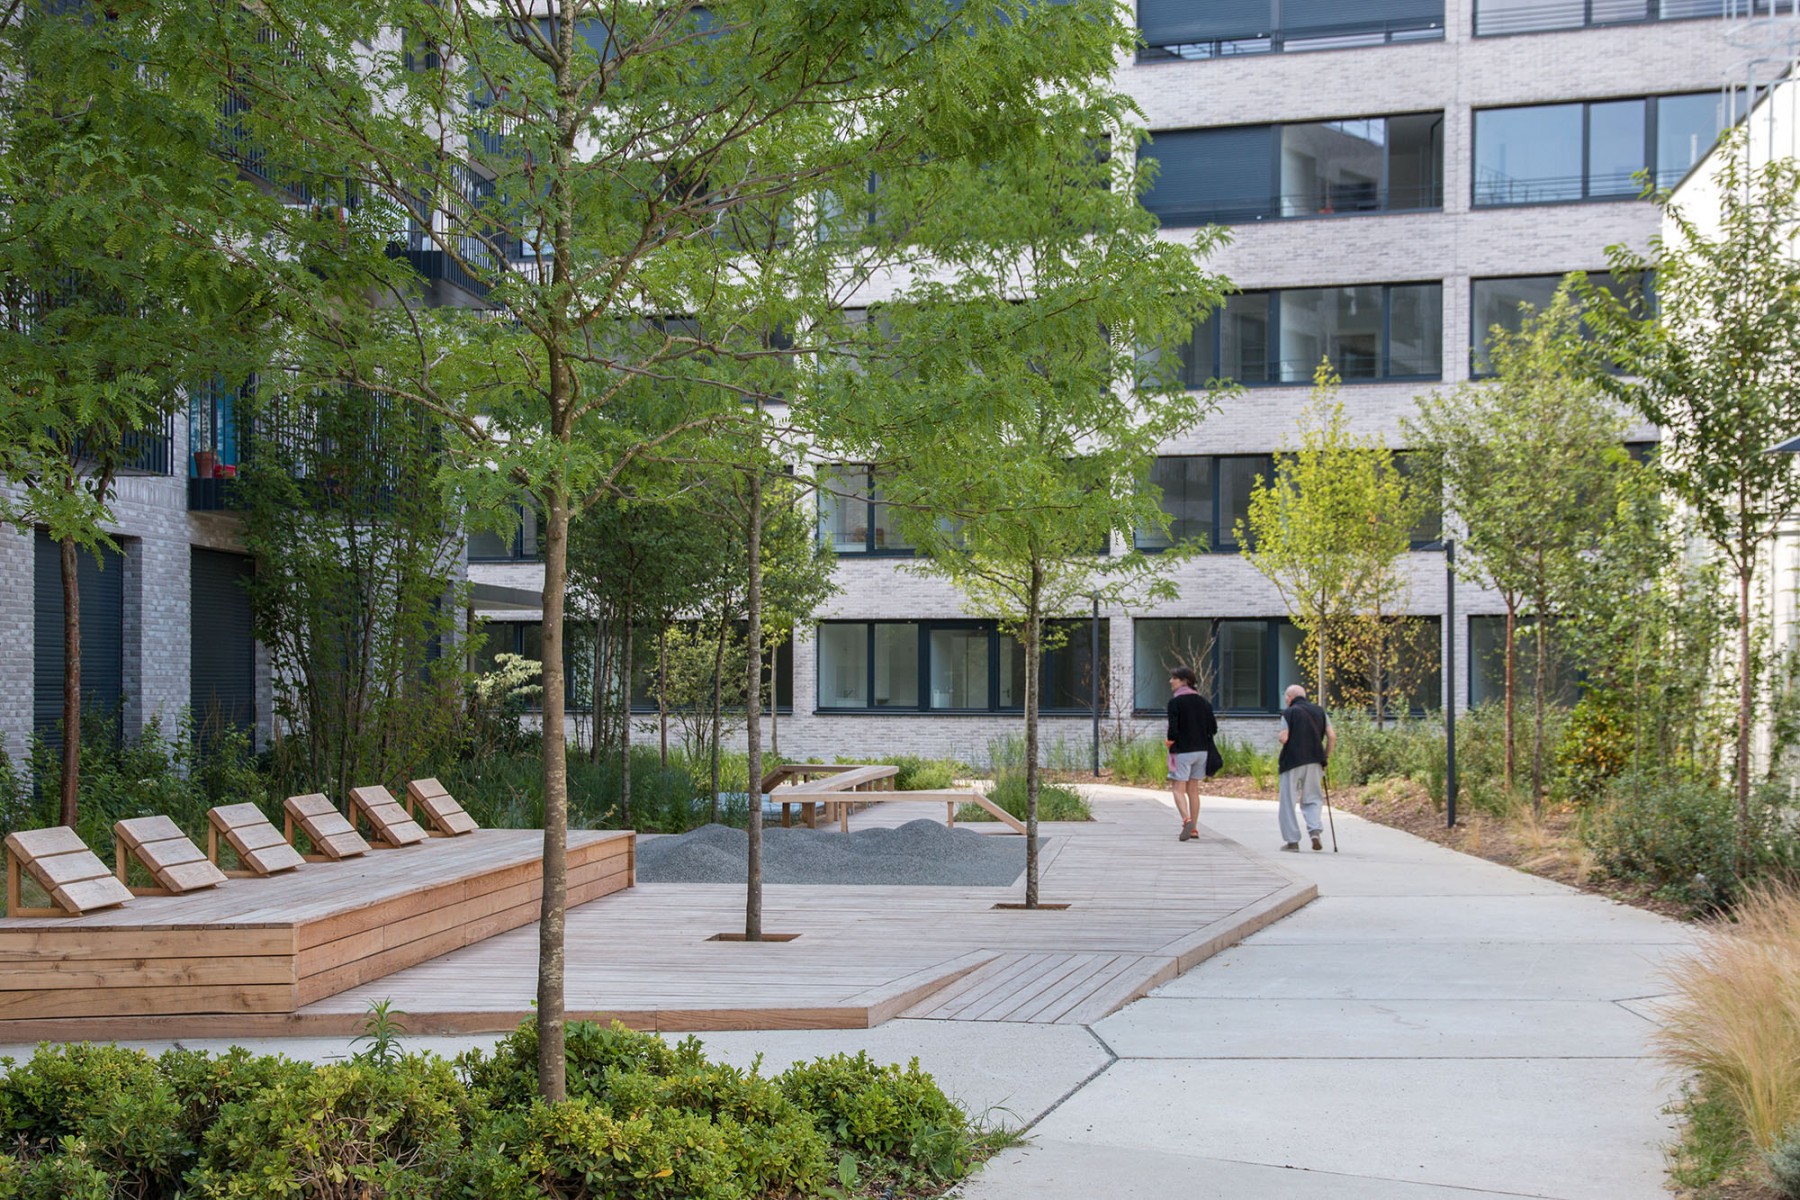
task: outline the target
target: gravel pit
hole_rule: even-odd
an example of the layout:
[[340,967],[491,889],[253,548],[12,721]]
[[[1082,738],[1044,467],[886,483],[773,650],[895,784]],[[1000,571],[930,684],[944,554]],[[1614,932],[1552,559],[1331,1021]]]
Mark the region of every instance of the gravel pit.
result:
[[[1025,867],[1025,839],[951,828],[923,818],[894,828],[881,827],[843,832],[797,828],[765,828],[763,832],[764,881],[771,884],[832,885],[1011,886]],[[640,882],[743,884],[747,876],[747,832],[711,823],[685,834],[640,839],[637,851],[637,877]],[[1040,852],[1049,839],[1040,838]]]

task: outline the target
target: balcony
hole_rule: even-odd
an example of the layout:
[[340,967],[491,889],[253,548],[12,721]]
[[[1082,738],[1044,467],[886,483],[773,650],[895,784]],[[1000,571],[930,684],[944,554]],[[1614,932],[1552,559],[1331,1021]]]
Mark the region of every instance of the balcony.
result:
[[158,426],[122,432],[116,445],[106,449],[96,449],[91,439],[79,438],[73,444],[73,457],[80,462],[92,464],[106,463],[117,476],[166,476],[172,474],[173,432],[173,414],[164,414]]
[[228,389],[220,380],[191,390],[189,400],[188,511],[224,511],[236,508],[236,480],[240,466],[241,427],[238,413],[242,399],[254,385],[254,380],[241,389]]

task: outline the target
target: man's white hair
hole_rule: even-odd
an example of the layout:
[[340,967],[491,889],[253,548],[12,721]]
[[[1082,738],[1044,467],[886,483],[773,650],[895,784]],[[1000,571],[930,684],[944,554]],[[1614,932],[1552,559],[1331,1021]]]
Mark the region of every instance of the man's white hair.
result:
[[1285,698],[1286,702],[1290,703],[1297,698],[1304,698],[1307,694],[1305,687],[1298,684],[1293,684],[1288,686],[1285,692]]

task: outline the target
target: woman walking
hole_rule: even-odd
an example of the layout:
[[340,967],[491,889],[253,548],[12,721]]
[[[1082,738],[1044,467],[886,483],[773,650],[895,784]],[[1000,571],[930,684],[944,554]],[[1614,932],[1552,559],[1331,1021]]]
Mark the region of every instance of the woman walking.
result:
[[1181,820],[1180,842],[1197,837],[1196,825],[1200,808],[1200,781],[1206,777],[1207,762],[1213,751],[1218,727],[1212,705],[1196,690],[1197,677],[1190,668],[1181,665],[1170,672],[1171,698],[1169,702],[1166,741],[1169,753],[1169,779],[1176,807]]

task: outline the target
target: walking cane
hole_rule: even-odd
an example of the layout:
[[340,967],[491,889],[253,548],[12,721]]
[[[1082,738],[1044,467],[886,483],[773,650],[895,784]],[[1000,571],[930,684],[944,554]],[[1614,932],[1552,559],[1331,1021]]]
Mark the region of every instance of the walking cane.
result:
[[1332,849],[1334,854],[1338,852],[1338,843],[1335,831],[1335,821],[1330,799],[1327,765],[1322,771],[1321,779],[1322,783],[1324,800],[1332,839]]

